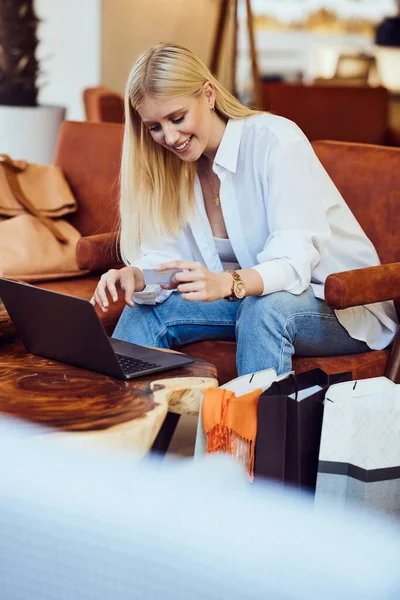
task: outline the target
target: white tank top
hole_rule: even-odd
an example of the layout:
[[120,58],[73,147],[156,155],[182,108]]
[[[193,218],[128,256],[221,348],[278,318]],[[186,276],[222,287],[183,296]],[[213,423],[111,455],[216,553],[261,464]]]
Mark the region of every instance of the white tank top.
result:
[[216,248],[218,254],[222,263],[224,270],[235,270],[240,268],[240,266],[229,239],[214,237],[214,241]]

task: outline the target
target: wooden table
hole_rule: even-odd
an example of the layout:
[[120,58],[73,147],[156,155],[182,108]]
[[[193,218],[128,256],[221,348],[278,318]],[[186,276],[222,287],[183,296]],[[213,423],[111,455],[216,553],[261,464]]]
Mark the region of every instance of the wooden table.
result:
[[11,339],[16,336],[16,332],[14,327],[2,302],[0,298],[0,345],[3,340],[7,340]]
[[110,447],[131,449],[140,454],[147,453],[159,439],[164,421],[174,428],[179,417],[174,418],[174,414],[198,414],[200,400],[206,388],[218,386],[215,366],[199,359],[186,367],[128,381],[122,381],[43,358],[27,353],[20,340],[7,341],[0,339],[0,412],[51,428],[45,435],[83,443],[99,443]]

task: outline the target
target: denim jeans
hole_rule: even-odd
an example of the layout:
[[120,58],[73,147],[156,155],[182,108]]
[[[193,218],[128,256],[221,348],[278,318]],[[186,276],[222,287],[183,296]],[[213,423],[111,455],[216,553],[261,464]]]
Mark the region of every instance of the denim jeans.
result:
[[125,308],[115,329],[113,337],[140,345],[168,348],[206,340],[237,340],[237,370],[240,375],[272,367],[280,374],[292,370],[292,356],[319,356],[340,355],[366,352],[369,348],[364,342],[353,339],[339,322],[334,311],[321,300],[315,297],[310,288],[298,296],[285,292],[279,292],[264,296],[249,296],[241,301],[232,303],[221,300],[209,303],[184,301],[176,291],[163,303],[155,305],[137,305]]

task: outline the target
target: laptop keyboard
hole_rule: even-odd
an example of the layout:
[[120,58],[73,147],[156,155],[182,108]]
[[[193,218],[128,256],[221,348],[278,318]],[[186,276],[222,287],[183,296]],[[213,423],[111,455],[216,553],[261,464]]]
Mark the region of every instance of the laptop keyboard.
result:
[[116,353],[117,358],[121,366],[123,371],[127,374],[144,371],[155,368],[159,368],[161,365],[140,360],[135,358],[129,357]]

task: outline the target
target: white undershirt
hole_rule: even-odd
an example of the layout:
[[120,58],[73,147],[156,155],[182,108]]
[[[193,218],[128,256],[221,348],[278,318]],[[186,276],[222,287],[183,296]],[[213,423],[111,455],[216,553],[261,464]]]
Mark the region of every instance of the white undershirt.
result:
[[241,268],[238,262],[231,243],[229,238],[220,238],[214,236],[214,241],[216,248],[218,254],[222,264],[224,270],[236,270]]

